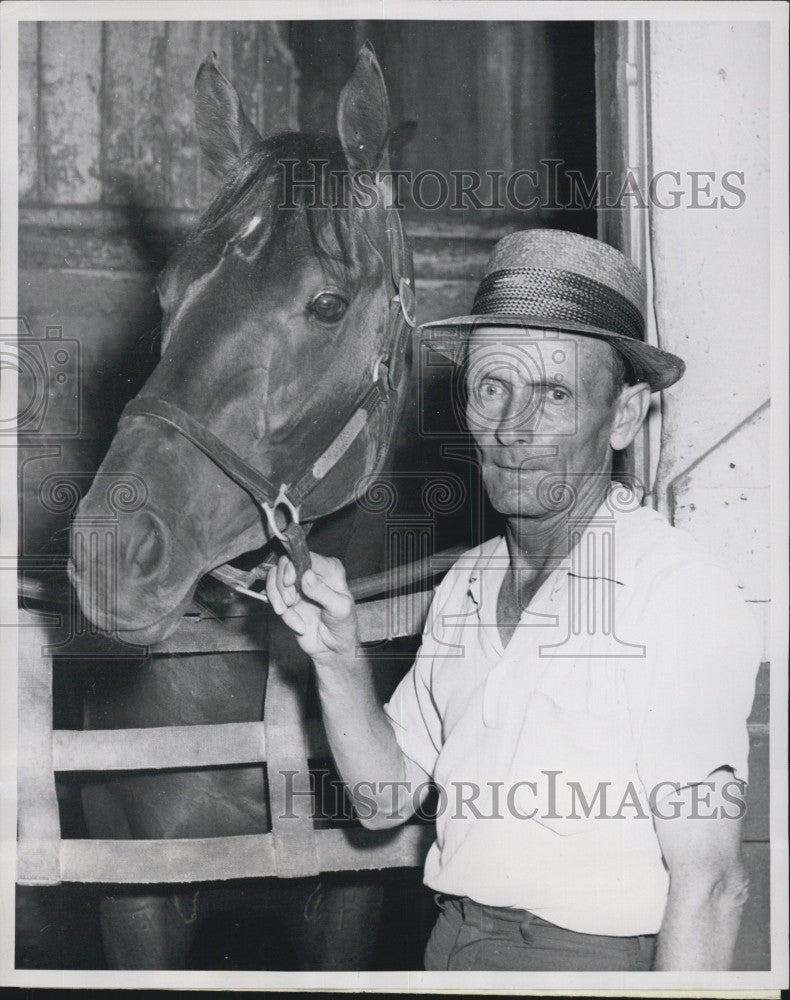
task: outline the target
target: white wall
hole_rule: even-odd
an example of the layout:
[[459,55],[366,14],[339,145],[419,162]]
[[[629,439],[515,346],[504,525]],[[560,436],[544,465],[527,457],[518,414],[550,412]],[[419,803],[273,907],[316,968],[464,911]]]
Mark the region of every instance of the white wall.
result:
[[[662,451],[657,480],[658,505],[674,520],[727,560],[759,618],[766,615],[768,604],[769,370],[769,30],[766,22],[688,23],[652,22],[649,27],[649,127],[652,177],[662,170],[680,173],[680,184],[667,176],[658,185],[657,196],[665,204],[673,203],[672,191],[681,192],[679,208],[651,207],[650,218],[657,328],[660,345],[684,357],[688,370],[681,382],[666,393],[663,404]],[[743,193],[725,191],[722,183],[729,171],[729,184]],[[713,173],[694,180],[693,171]]]

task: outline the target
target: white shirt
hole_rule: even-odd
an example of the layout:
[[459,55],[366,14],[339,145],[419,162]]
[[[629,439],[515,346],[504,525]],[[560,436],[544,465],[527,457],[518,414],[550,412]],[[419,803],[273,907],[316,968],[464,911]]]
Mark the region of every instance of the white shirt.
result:
[[[430,776],[441,791],[435,841],[426,859],[424,881],[436,891],[469,897],[483,904],[526,909],[560,926],[583,933],[618,935],[651,934],[659,930],[666,902],[668,877],[651,817],[651,801],[669,817],[676,788],[703,782],[717,768],[730,767],[738,780],[747,781],[748,735],[746,727],[760,655],[759,633],[730,576],[683,531],[670,527],[657,512],[639,507],[632,493],[616,484],[587,526],[576,530],[569,558],[543,582],[504,650],[497,627],[496,602],[509,560],[505,538],[493,538],[462,556],[437,588],[415,663],[384,707],[404,755]],[[733,817],[740,808],[739,788],[733,785]],[[701,796],[700,816],[709,814]]]

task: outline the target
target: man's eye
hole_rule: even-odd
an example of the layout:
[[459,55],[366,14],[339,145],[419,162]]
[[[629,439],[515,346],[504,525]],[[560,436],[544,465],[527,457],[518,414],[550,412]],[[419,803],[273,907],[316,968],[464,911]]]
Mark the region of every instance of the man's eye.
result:
[[348,309],[348,303],[344,297],[336,292],[325,290],[316,295],[310,302],[307,308],[319,321],[326,323],[335,323],[342,319]]
[[570,393],[566,388],[559,386],[550,387],[549,396],[552,402],[564,402],[570,398]]
[[481,398],[488,399],[494,399],[504,395],[504,388],[502,384],[496,380],[492,379],[485,379],[479,384],[478,393]]

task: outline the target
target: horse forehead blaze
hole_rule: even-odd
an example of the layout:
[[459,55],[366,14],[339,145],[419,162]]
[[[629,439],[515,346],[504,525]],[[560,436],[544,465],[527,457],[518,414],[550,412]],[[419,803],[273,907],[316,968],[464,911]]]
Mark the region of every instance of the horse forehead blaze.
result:
[[[202,325],[213,317],[226,324],[240,312],[282,306],[294,320],[300,308],[309,309],[310,297],[323,291],[340,294],[349,306],[367,285],[380,285],[387,243],[386,212],[383,189],[377,190],[372,204],[360,208],[348,171],[341,175],[335,166],[331,185],[327,179],[327,160],[301,164],[304,171],[309,164],[314,178],[312,184],[303,183],[296,193],[283,194],[283,183],[278,174],[282,161],[264,151],[229,185],[163,271],[158,283],[164,312],[162,347],[166,350],[175,331],[186,317]],[[246,175],[256,170],[262,175],[255,180]]]

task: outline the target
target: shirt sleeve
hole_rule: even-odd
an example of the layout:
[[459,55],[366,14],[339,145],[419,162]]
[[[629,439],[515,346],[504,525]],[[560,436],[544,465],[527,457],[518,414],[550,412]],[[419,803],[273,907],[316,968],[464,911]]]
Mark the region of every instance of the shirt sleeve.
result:
[[437,589],[429,609],[420,647],[413,664],[383,708],[394,731],[396,739],[404,755],[432,778],[443,740],[443,728],[441,712],[434,696],[432,682],[436,666],[437,642],[435,627],[458,584],[457,573],[452,568]]
[[442,743],[442,728],[441,719],[430,689],[430,670],[432,658],[424,640],[411,669],[403,678],[390,699],[383,707],[395,734],[396,739],[404,755],[419,766],[431,778]]
[[731,768],[737,780],[748,781],[749,738],[746,723],[753,703],[756,676],[761,656],[760,636],[751,612],[727,572],[713,562],[669,571],[650,596],[645,635],[645,659],[641,675],[641,710],[636,718],[637,770],[647,793],[657,801],[672,791],[671,785],[682,787],[700,783],[718,768]]

